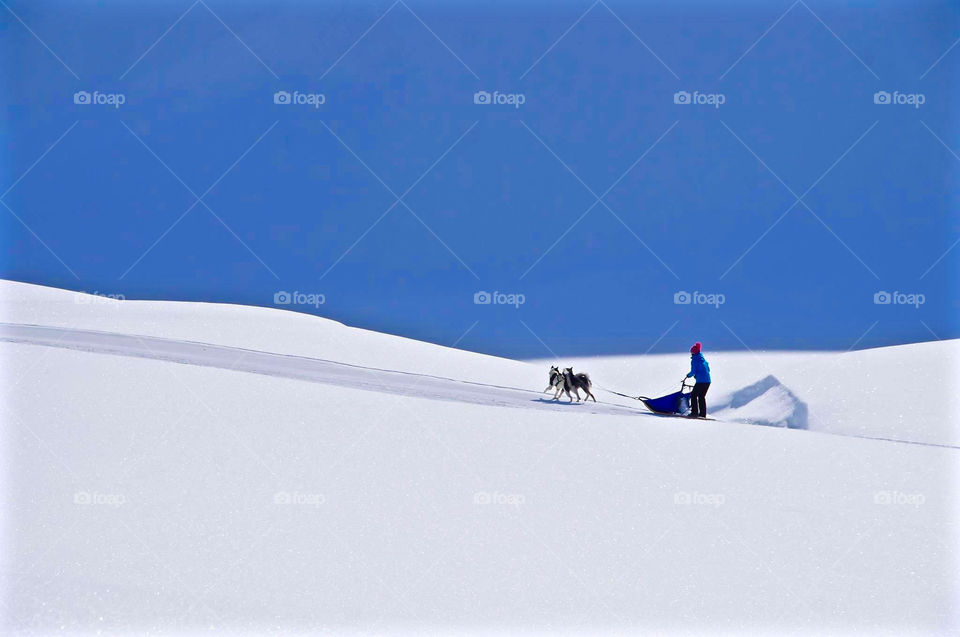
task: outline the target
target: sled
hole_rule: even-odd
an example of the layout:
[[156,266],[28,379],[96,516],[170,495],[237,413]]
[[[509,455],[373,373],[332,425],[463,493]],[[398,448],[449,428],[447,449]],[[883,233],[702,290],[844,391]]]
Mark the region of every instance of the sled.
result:
[[[694,385],[687,385],[688,378],[684,378],[681,383],[681,387],[679,391],[657,398],[651,398],[643,396],[633,396],[603,388],[606,391],[623,397],[641,401],[653,414],[660,416],[686,418],[690,410],[690,396]],[[699,417],[700,420],[717,420],[710,417]]]
[[687,378],[684,378],[681,383],[681,387],[679,391],[657,398],[652,398],[641,396],[637,397],[649,410],[657,414],[675,416],[682,416],[688,413],[690,409],[690,396],[693,386],[687,384]]

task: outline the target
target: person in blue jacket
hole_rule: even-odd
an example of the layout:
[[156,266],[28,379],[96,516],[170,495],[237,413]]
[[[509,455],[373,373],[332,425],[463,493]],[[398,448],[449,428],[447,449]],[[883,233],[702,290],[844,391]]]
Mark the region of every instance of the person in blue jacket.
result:
[[709,365],[701,352],[702,346],[700,342],[696,342],[690,349],[691,355],[691,369],[686,378],[694,377],[696,381],[692,391],[690,400],[691,408],[691,412],[688,417],[695,418],[706,418],[707,414],[705,396],[710,386],[711,380]]

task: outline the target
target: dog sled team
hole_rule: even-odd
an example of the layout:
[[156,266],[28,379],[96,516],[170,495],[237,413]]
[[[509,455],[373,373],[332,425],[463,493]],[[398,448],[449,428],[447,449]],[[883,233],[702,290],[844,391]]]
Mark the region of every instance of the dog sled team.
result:
[[592,384],[588,374],[584,373],[574,373],[572,367],[565,368],[561,371],[558,367],[552,365],[549,375],[549,386],[544,390],[544,394],[552,389],[555,391],[553,400],[559,400],[559,398],[564,392],[568,396],[569,402],[573,402],[573,395],[576,395],[577,402],[581,401],[579,390],[583,389],[586,395],[583,399],[585,401],[587,397],[592,398],[596,403],[596,399],[590,391]]
[[[707,418],[707,410],[705,397],[711,382],[711,377],[709,365],[701,351],[702,345],[698,341],[690,348],[691,360],[691,369],[682,381],[680,391],[656,399],[638,398],[652,411],[663,414],[674,415],[685,415],[690,418]],[[589,398],[596,402],[596,399],[591,391],[592,381],[587,373],[575,373],[572,367],[562,368],[551,366],[548,377],[548,385],[544,392],[554,391],[553,400],[559,401],[560,397],[565,393],[572,404],[575,395],[577,402],[581,402],[580,390],[585,391],[584,402]],[[695,382],[692,388],[685,381],[692,376]],[[690,393],[685,393],[684,389],[691,389]]]

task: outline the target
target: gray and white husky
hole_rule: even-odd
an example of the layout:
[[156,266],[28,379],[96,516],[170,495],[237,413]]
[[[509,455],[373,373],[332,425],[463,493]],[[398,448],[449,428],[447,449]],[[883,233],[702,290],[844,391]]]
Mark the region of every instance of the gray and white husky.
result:
[[548,385],[544,392],[545,393],[552,389],[556,391],[553,400],[558,400],[560,396],[565,389],[564,375],[557,366],[551,366],[548,378]]
[[592,398],[596,403],[596,399],[590,391],[592,383],[587,373],[574,373],[572,367],[563,369],[563,378],[564,390],[570,398],[570,402],[572,402],[571,390],[576,394],[578,403],[581,400],[579,390],[581,389],[586,393],[587,397]]

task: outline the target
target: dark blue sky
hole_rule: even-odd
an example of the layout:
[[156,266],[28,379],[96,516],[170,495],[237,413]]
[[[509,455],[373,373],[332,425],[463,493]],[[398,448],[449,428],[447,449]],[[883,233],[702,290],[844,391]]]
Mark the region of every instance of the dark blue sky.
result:
[[[282,306],[381,331],[513,357],[685,350],[694,339],[711,349],[847,349],[960,336],[957,102],[960,8],[949,2],[751,2],[731,3],[541,2],[233,2],[64,2],[8,0],[0,15],[4,101],[1,230],[4,278],[136,298],[216,301],[271,306],[278,291],[324,295],[323,306]],[[523,105],[473,103],[476,91],[523,94]],[[478,291],[524,295],[522,306],[473,303]],[[324,95],[323,105],[273,103],[276,91]],[[122,95],[123,105],[74,103],[79,92]],[[697,291],[722,305],[674,303],[677,293]],[[677,91],[723,104],[675,104]],[[878,91],[921,104],[874,103]],[[886,305],[873,302],[880,291],[902,293]]]

